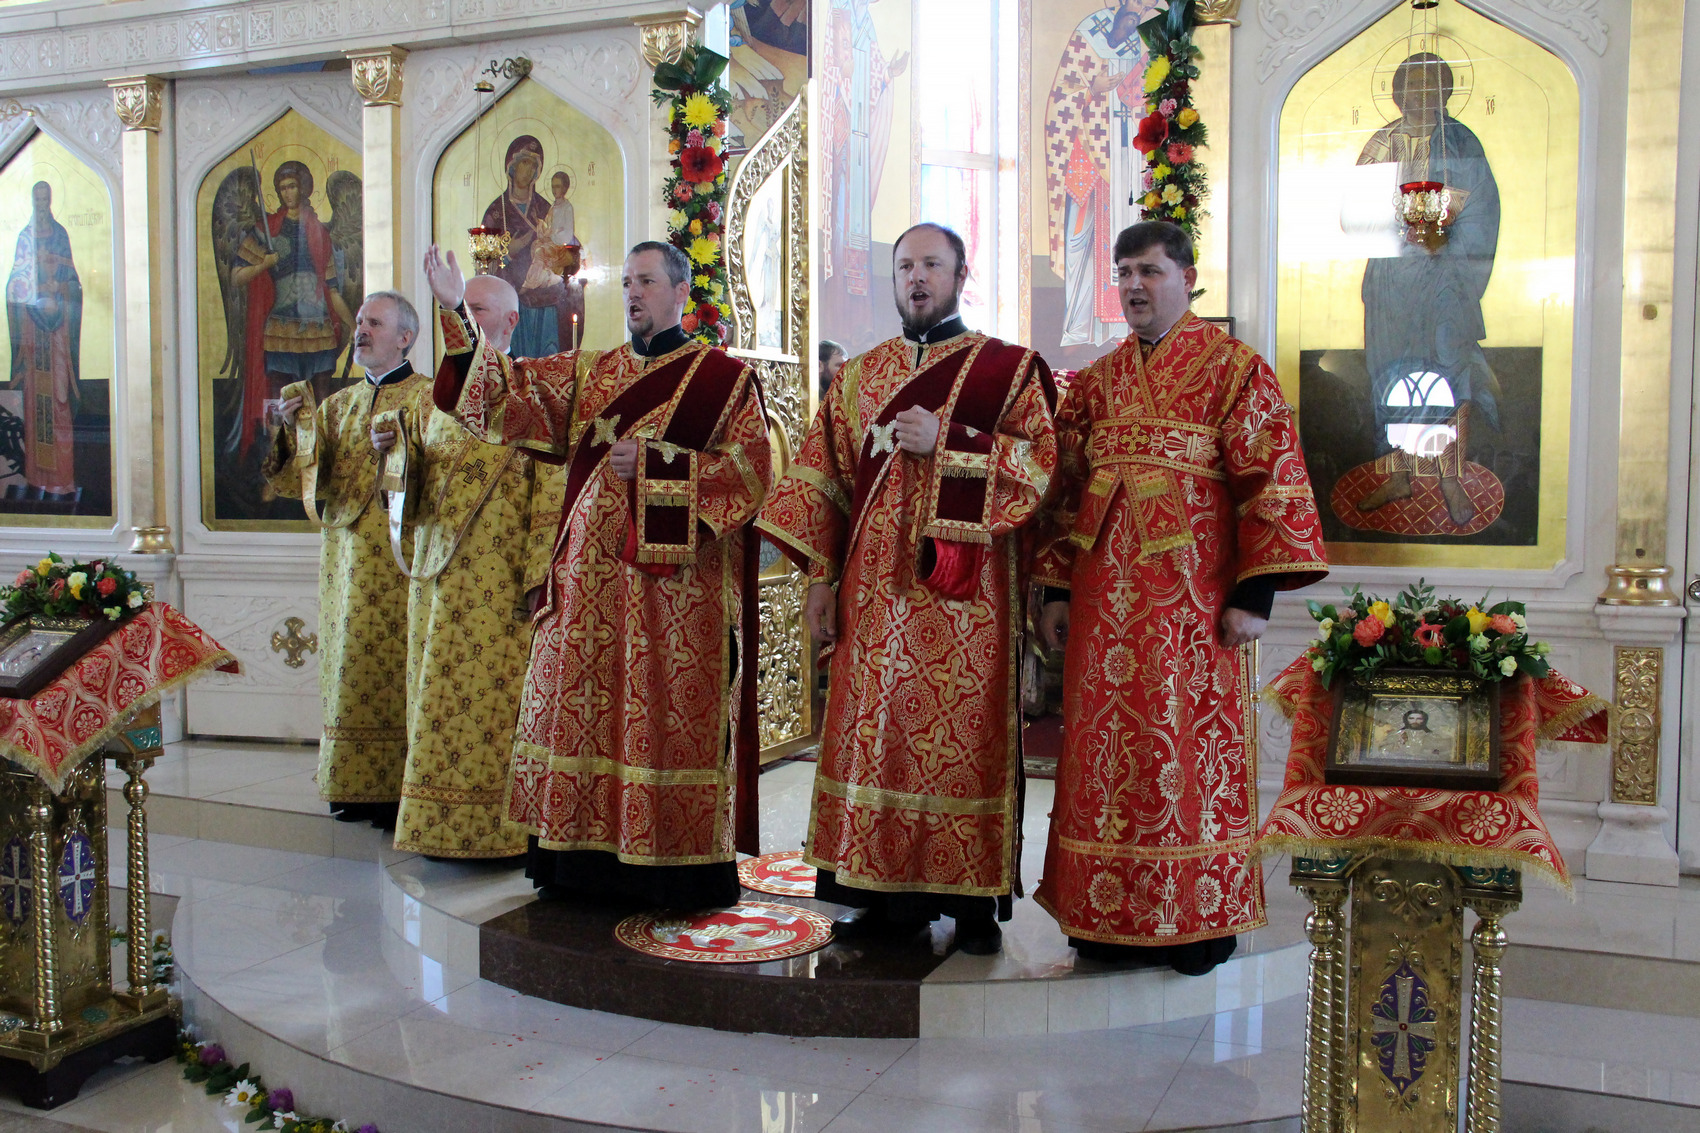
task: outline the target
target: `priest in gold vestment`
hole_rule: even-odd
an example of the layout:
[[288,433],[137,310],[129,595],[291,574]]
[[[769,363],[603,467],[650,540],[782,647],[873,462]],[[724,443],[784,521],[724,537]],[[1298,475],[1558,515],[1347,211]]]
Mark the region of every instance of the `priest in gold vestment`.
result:
[[435,385],[436,403],[481,438],[566,466],[561,521],[540,605],[514,746],[507,815],[537,838],[526,871],[547,896],[579,896],[688,909],[733,904],[737,899],[736,851],[755,852],[756,550],[752,522],[770,486],[768,427],[756,374],[724,352],[688,339],[679,324],[689,292],[689,261],[670,245],[644,241],[626,258],[622,283],[631,343],[608,351],[577,350],[538,359],[508,360],[455,313],[464,289],[458,267],[431,248],[425,268],[441,310],[447,353]]
[[967,272],[961,237],[938,225],[922,224],[903,234],[894,249],[895,289],[905,333],[844,364],[759,526],[812,579],[805,614],[812,634],[831,648],[831,675],[805,860],[818,868],[817,896],[855,909],[837,923],[840,936],[910,936],[940,914],[955,917],[957,947],[976,954],[996,952],[1019,873],[1020,755],[1017,679],[1026,595],[1021,536],[1047,490],[1056,456],[1049,369],[1033,351],[967,330],[957,312]]
[[283,420],[264,461],[263,472],[278,495],[301,498],[316,519],[315,501],[324,503],[320,572],[319,656],[323,719],[317,782],[334,815],[346,821],[369,820],[388,829],[394,825],[406,751],[406,655],[407,581],[392,556],[386,511],[377,499],[380,461],[371,439],[372,417],[401,408],[428,379],[414,372],[405,355],[418,337],[418,314],[405,296],[389,291],[369,294],[356,316],[352,358],[366,371],[365,380],[335,393],[315,407],[303,406],[312,389],[306,382],[288,386],[279,410]]
[[1183,974],[1202,975],[1233,954],[1237,934],[1265,924],[1263,874],[1250,849],[1258,821],[1249,642],[1264,632],[1275,592],[1319,581],[1327,572],[1320,525],[1292,413],[1269,366],[1244,344],[1189,312],[1196,276],[1192,241],[1178,226],[1154,220],[1125,228],[1115,243],[1119,295],[1130,332],[1118,348],[1074,376],[1058,414],[1059,460],[1056,494],[1046,533],[1055,539],[1034,571],[1047,590],[1039,633],[1053,649],[1066,638],[1063,744],[1043,874],[1035,899],[1054,915],[1082,957],[1167,964]]
[[[404,408],[400,438],[407,446],[407,499],[390,502],[402,522],[391,527],[412,536],[408,609],[408,743],[395,845],[433,858],[508,859],[526,852],[526,830],[505,819],[504,806],[517,717],[532,634],[526,594],[544,584],[560,509],[561,481],[555,469],[518,450],[483,443],[433,404],[431,386],[420,383]],[[499,277],[480,275],[468,280],[464,305],[491,348],[506,354],[519,316],[519,295]],[[383,451],[397,442],[395,431],[374,433],[374,443]],[[407,557],[405,543],[396,539],[398,554]]]

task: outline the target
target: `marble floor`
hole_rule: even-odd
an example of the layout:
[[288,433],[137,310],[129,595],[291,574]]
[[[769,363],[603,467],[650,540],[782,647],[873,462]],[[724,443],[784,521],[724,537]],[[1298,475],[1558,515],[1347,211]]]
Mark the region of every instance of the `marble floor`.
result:
[[[273,822],[281,840],[292,817],[329,827],[311,784],[312,749],[226,744],[179,744],[149,777],[157,804],[200,802],[199,829],[228,828],[213,807],[227,806],[245,816],[241,842],[169,833],[153,835],[153,889],[178,896],[174,948],[197,987],[226,1011],[259,1020],[290,1051],[356,1069],[387,1085],[334,1115],[375,1122],[387,1133],[430,1127],[419,1107],[432,1089],[507,1108],[491,1129],[639,1129],[770,1133],[934,1131],[957,1133],[1129,1133],[1134,1130],[1288,1128],[1298,1108],[1303,1042],[1302,997],[1149,1025],[1074,1035],[968,1039],[804,1039],[718,1032],[584,1011],[525,997],[430,960],[385,927],[380,896],[386,870],[402,859],[374,837],[336,857],[327,846],[253,845]],[[1700,1031],[1700,1001],[1671,1004],[1661,1013],[1528,999],[1506,1003],[1507,1082],[1659,1104],[1628,1125],[1594,1123],[1594,1129],[1700,1129]],[[1700,887],[1687,882],[1675,890],[1583,884],[1574,902],[1539,888],[1508,925],[1514,941],[1546,940],[1566,948],[1682,962],[1700,931]],[[115,1133],[195,1133],[239,1129],[241,1116],[180,1081],[175,1064],[104,1071],[77,1100],[52,1113],[53,1122]],[[762,780],[767,848],[790,848],[800,841],[810,765],[791,763]],[[1547,1108],[1538,1126],[1508,1112],[1505,1129],[1568,1133]],[[1042,834],[1046,784],[1034,783],[1028,834]],[[10,1133],[18,1105],[0,1098],[0,1133]],[[297,1088],[300,1108],[322,1113],[324,1105]],[[122,832],[113,830],[113,860],[121,861]]]

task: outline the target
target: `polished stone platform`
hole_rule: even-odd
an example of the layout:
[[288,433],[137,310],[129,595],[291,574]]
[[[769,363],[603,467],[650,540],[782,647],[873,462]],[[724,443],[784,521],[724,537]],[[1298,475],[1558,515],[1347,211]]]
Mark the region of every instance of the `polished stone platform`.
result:
[[[311,791],[311,750],[175,745],[157,782],[188,793],[165,797],[168,820],[230,835],[218,841],[155,828],[153,888],[180,897],[173,921],[186,1019],[295,1093],[304,1108],[401,1133],[607,1129],[859,1133],[1124,1133],[1141,1130],[1295,1131],[1303,1053],[1302,995],[1270,996],[1270,983],[1175,980],[1128,984],[1118,1007],[1073,999],[1110,987],[1101,974],[1074,970],[1038,919],[1013,921],[1004,956],[982,959],[949,953],[921,980],[922,1038],[877,1039],[742,1034],[563,1006],[481,979],[480,928],[534,901],[518,871],[430,862],[388,850],[377,832],[330,822]],[[1700,1041],[1700,886],[1687,879],[1677,890],[1582,883],[1575,902],[1540,888],[1509,923],[1508,981],[1524,956],[1559,965],[1513,989],[1506,1007],[1507,1130],[1659,1132],[1700,1129],[1700,1079],[1690,1053]],[[174,1066],[108,1071],[54,1118],[115,1133],[213,1133],[240,1118],[176,1079]],[[776,813],[768,825],[774,840],[800,838],[800,819]],[[1298,938],[1301,909],[1271,909],[1276,926]],[[781,776],[764,795],[783,811],[797,786]],[[1630,987],[1651,974],[1663,977],[1666,993]],[[1272,901],[1291,893],[1278,873],[1269,878]],[[1614,999],[1633,1008],[1566,1001]],[[112,831],[115,861],[125,835]]]

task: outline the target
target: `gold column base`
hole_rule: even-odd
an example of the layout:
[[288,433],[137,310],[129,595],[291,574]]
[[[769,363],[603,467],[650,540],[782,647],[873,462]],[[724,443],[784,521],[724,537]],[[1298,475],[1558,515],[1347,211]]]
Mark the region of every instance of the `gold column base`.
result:
[[16,1030],[14,1041],[19,1048],[29,1051],[45,1052],[67,1040],[71,1034],[71,1028],[63,1027],[46,1030],[30,1027],[23,1027]]
[[133,537],[131,553],[148,554],[171,554],[174,550],[171,539],[171,529],[167,526],[132,527]]
[[169,1005],[171,1001],[170,992],[163,988],[154,988],[143,994],[135,994],[128,992],[113,992],[113,999],[138,1013],[147,1013]]
[[1607,567],[1608,585],[1597,600],[1598,604],[1610,606],[1640,606],[1671,607],[1683,605],[1680,591],[1673,588],[1675,569],[1667,565],[1637,566],[1615,564]]

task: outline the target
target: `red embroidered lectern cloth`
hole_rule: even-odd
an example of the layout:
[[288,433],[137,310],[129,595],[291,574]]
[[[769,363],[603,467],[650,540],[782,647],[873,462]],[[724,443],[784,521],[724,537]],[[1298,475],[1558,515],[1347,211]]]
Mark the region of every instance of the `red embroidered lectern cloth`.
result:
[[1283,788],[1256,844],[1260,851],[1330,856],[1360,850],[1397,850],[1458,865],[1531,870],[1567,889],[1571,884],[1565,865],[1539,810],[1535,747],[1540,740],[1605,743],[1607,705],[1555,670],[1538,683],[1523,675],[1503,686],[1500,697],[1502,786],[1499,792],[1330,785],[1323,780],[1333,700],[1311,672],[1307,658],[1299,658],[1273,681],[1264,695],[1292,721],[1291,744]]
[[136,614],[67,669],[32,699],[0,699],[0,756],[36,774],[56,793],[62,789],[67,776],[127,726],[135,713],[155,703],[165,694],[213,671],[238,673],[237,659],[176,609],[156,600]]

